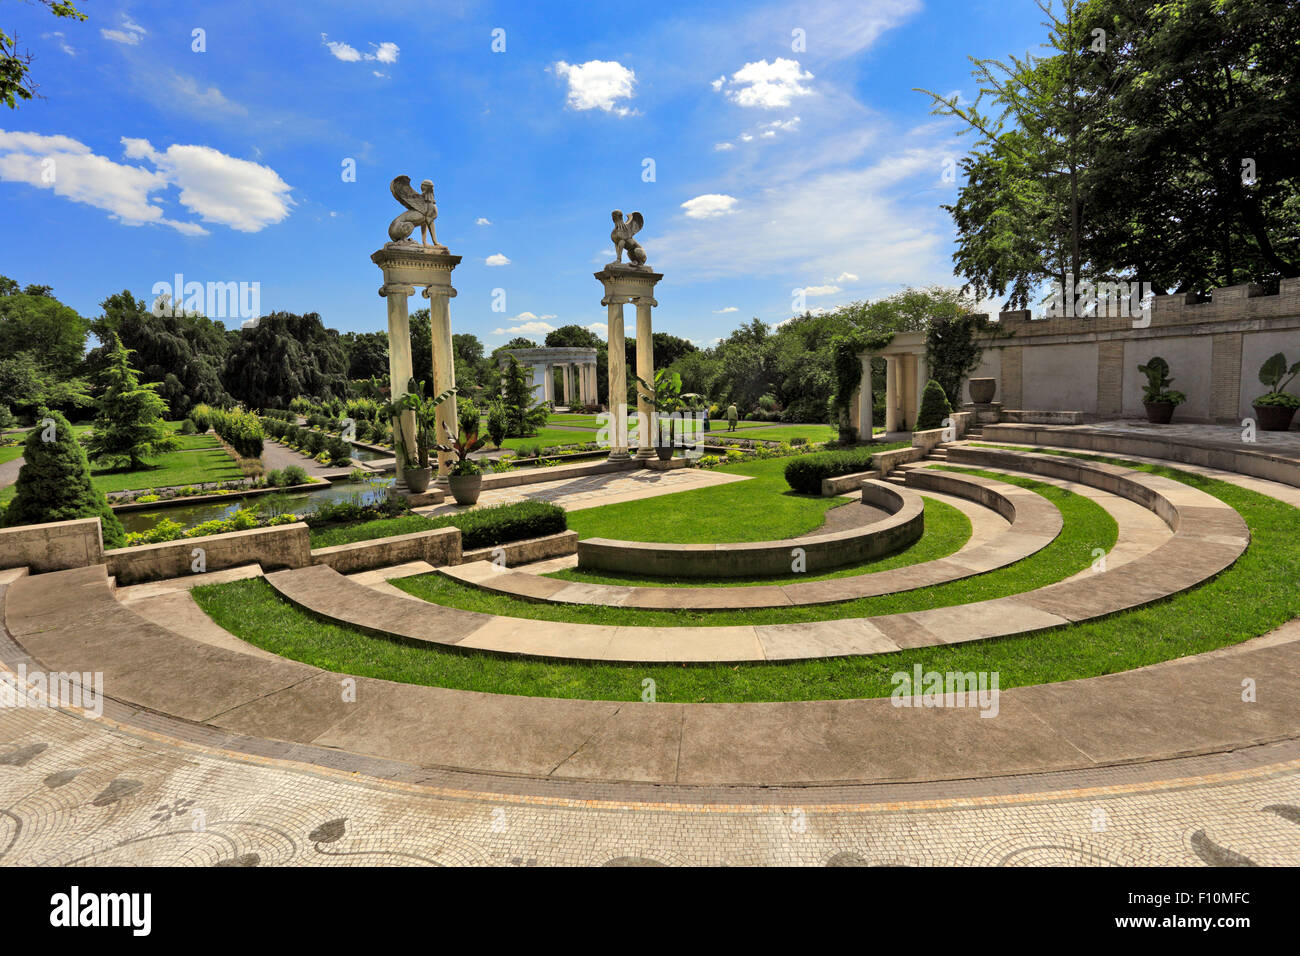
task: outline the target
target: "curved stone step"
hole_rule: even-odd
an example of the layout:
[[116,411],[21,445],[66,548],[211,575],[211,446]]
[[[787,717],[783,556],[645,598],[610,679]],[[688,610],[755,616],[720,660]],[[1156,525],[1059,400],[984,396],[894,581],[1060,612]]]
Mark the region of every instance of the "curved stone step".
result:
[[828,604],[918,589],[981,574],[1019,561],[1047,546],[1062,530],[1062,518],[1056,507],[1040,495],[1014,485],[974,475],[950,475],[942,473],[908,472],[907,480],[912,486],[974,501],[1008,519],[1010,527],[989,541],[971,542],[951,555],[934,561],[853,576],[769,586],[672,587],[592,584],[538,576],[527,572],[507,570],[483,561],[439,569],[438,573],[464,584],[526,600],[565,604],[591,604],[648,609],[721,610]]

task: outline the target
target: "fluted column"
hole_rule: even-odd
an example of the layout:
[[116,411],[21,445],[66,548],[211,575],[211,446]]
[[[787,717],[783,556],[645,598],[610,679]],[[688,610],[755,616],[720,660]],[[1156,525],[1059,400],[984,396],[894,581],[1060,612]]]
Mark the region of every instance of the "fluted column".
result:
[[871,354],[861,356],[862,372],[859,389],[859,440],[865,442],[873,440],[873,401],[871,375]]
[[[395,401],[407,392],[407,385],[413,374],[409,320],[408,297],[414,293],[414,285],[391,282],[379,288],[379,296],[386,298],[390,357],[390,396]],[[415,443],[415,412],[407,410],[393,419],[394,445],[396,453],[396,467],[395,489],[402,491],[407,489],[404,473],[407,449],[414,455]]]
[[[651,308],[655,301],[647,295],[635,298],[637,323],[636,364],[638,378],[649,386],[653,386],[655,373],[653,355]],[[654,405],[645,388],[638,386],[638,449],[636,457],[643,459],[654,457],[656,452],[652,446],[655,417]]]

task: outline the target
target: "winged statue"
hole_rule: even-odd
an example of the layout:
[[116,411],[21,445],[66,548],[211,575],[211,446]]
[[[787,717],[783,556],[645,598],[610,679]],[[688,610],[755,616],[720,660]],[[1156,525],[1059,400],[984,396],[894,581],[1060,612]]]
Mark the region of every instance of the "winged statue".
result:
[[634,212],[625,219],[621,210],[615,210],[611,213],[614,226],[611,236],[616,252],[616,260],[609,265],[621,265],[624,250],[628,257],[628,265],[635,267],[644,267],[647,257],[645,249],[632,237],[643,228],[644,221],[641,212]]
[[[388,233],[394,242],[406,241],[418,225],[421,233],[421,245],[430,245],[439,249],[445,248],[437,243],[434,228],[437,211],[432,180],[423,180],[419,193],[412,187],[409,175],[394,177],[390,185],[391,194],[408,210],[398,216],[389,224]],[[429,241],[425,241],[426,231]]]

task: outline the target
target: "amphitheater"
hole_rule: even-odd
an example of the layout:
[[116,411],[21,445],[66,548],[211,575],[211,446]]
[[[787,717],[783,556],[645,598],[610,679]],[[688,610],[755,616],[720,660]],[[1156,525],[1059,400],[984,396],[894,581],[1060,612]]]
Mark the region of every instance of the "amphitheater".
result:
[[[621,543],[562,535],[513,550],[508,569],[490,560],[405,560],[365,569],[275,557],[125,585],[75,521],[46,527],[42,557],[0,573],[4,668],[13,673],[101,674],[107,696],[98,715],[60,701],[0,711],[0,863],[236,863],[324,862],[543,863],[1295,863],[1300,756],[1300,629],[1296,600],[1300,440],[1293,431],[1244,445],[1230,428],[1207,425],[1158,432],[1130,421],[1061,426],[1000,423],[921,451],[847,492],[874,520],[792,541],[698,547],[761,562],[765,548],[806,547],[811,579],[728,586],[707,554],[654,545],[659,573],[697,574],[696,587],[582,582],[556,573],[600,566]],[[194,601],[194,588],[261,578],[284,606],[354,635],[362,665],[367,641],[470,659],[500,682],[500,694],[411,683],[288,659],[221,627]],[[817,681],[848,665],[889,670],[975,648],[1003,678],[994,720],[974,706],[898,706],[897,696],[818,699]],[[1070,526],[1043,487],[1087,499],[1113,519],[1116,537],[1079,571],[1015,593],[1000,593],[995,576],[1043,557]],[[1047,683],[1015,677],[1024,664],[1096,638],[1098,624],[1147,633],[1156,650],[1140,667],[1119,653],[1111,672]],[[875,548],[904,547],[928,501],[952,506],[971,522],[967,540],[940,558],[861,574],[832,572]],[[576,476],[494,492],[588,507],[626,498],[629,474],[686,486],[722,477],[693,470]],[[673,673],[708,671],[743,699],[746,676],[798,667],[788,699],[733,702],[657,700],[643,692],[646,674],[670,697]],[[512,666],[615,674],[622,699],[510,694]],[[397,585],[431,577],[556,614],[517,616],[438,605]],[[565,610],[757,615],[752,624],[643,626],[566,620]],[[1225,617],[1248,616],[1258,633],[1225,646],[1214,636]],[[847,601],[907,601],[907,610],[840,617]],[[1165,629],[1173,612],[1213,649],[1200,652]],[[1233,605],[1256,586],[1268,599],[1251,609]],[[965,587],[979,599],[949,603],[944,588]]]

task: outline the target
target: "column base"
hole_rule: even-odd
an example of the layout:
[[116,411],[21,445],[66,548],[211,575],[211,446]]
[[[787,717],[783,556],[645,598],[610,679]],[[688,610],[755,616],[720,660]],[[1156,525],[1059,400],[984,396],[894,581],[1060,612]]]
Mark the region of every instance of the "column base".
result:
[[612,450],[609,454],[607,460],[614,461],[623,461],[628,460],[632,457],[625,448],[624,450]]
[[449,475],[437,475],[431,482],[430,487],[435,487],[440,490],[445,491],[449,489]]
[[640,460],[643,460],[657,457],[657,453],[655,449],[651,447],[642,447],[637,449],[636,453],[634,457]]

